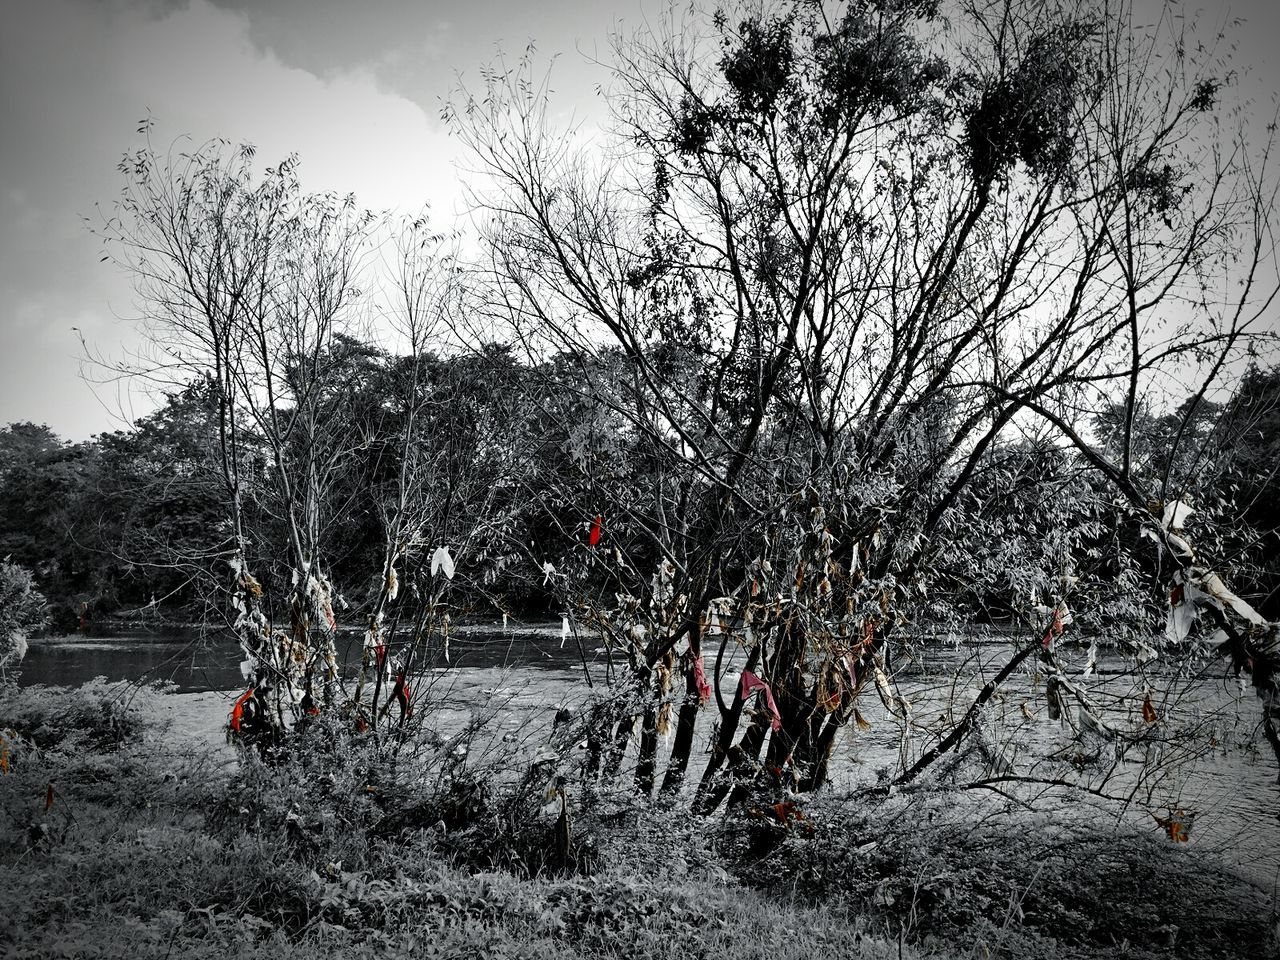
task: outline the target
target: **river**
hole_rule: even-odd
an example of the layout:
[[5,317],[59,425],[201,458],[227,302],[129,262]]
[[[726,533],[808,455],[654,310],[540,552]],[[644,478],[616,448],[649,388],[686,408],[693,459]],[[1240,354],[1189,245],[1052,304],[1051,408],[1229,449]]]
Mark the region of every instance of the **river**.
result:
[[[1149,689],[1162,722],[1167,703],[1177,700],[1176,715],[1186,718],[1174,735],[1153,739],[1114,757],[1104,738],[1085,737],[1083,750],[1063,722],[1048,719],[1041,682],[1033,668],[1012,676],[989,708],[984,728],[998,766],[1007,761],[1018,776],[1051,775],[1067,749],[1077,752],[1077,776],[1090,785],[1131,798],[1122,815],[1156,830],[1154,816],[1167,816],[1171,808],[1195,812],[1190,847],[1212,851],[1268,890],[1280,888],[1280,771],[1258,728],[1259,708],[1256,699],[1214,662],[1197,672],[1145,676],[1138,688],[1125,663],[1102,658],[1090,690],[1122,728],[1146,737],[1140,687]],[[225,693],[243,688],[239,651],[233,644],[204,642],[195,634],[172,631],[163,633],[61,638],[33,642],[22,666],[20,684],[78,685],[94,678],[171,683],[178,694],[221,694],[201,699],[200,732],[211,742],[225,718]],[[510,699],[501,722],[517,728],[531,719],[545,723],[556,707],[578,695],[584,655],[598,680],[605,676],[601,650],[561,641],[559,625],[520,626],[505,631],[498,625],[454,629],[447,664],[441,649],[429,663],[434,677],[451,676],[452,698],[442,713],[464,715],[469,700],[481,704],[500,688]],[[843,739],[832,771],[837,787],[850,788],[875,781],[878,776],[920,753],[963,712],[981,684],[1008,655],[1008,643],[939,645],[921,662],[898,666],[900,690],[911,705],[914,728],[904,747],[901,727],[885,715],[873,693],[866,710],[871,729]],[[359,659],[360,635],[351,632],[339,644],[346,671]],[[736,669],[728,669],[722,683],[728,697],[736,683]],[[1023,783],[1019,792],[1024,798],[1037,792]],[[1160,775],[1140,777],[1159,766]]]

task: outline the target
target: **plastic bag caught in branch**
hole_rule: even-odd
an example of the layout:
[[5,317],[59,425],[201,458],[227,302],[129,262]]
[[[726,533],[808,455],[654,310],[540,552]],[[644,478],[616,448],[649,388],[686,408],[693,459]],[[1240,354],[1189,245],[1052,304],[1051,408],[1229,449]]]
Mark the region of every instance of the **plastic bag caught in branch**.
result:
[[1170,531],[1182,530],[1185,526],[1187,521],[1193,513],[1198,512],[1188,503],[1180,499],[1170,502],[1165,506],[1161,522],[1163,528]]
[[755,690],[762,690],[766,704],[771,716],[771,729],[776,732],[782,728],[782,722],[770,685],[750,671],[744,670],[741,675],[739,691],[739,697],[745,701]]
[[1263,626],[1268,622],[1248,603],[1233,593],[1216,573],[1209,571],[1199,577],[1199,586],[1201,590],[1224,608],[1230,610],[1242,619],[1253,625]]
[[447,547],[442,545],[436,548],[432,555],[430,570],[433,577],[442,571],[448,580],[452,580],[455,572],[455,563]]

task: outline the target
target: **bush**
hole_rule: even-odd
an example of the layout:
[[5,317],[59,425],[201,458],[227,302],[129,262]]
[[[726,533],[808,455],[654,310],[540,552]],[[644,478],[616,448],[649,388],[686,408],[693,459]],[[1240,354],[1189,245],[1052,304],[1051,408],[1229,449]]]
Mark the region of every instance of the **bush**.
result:
[[[1098,830],[1098,811],[1083,815],[1076,805],[1053,806],[1043,797],[1035,810],[980,801],[973,793],[939,791],[877,800],[854,798],[816,803],[805,810],[806,829],[787,829],[764,858],[737,857],[737,875],[749,886],[818,903],[841,902],[917,944],[943,943],[1013,955],[1104,955],[1115,950],[1136,958],[1177,956],[1186,960],[1263,955],[1274,919],[1274,905],[1259,889],[1202,855],[1120,825]],[[748,849],[756,824],[744,814],[739,821],[738,853]]]
[[36,686],[21,688],[12,685],[0,686],[0,730],[8,730],[10,738],[42,750],[66,750],[83,747],[95,750],[111,750],[138,739],[149,722],[140,705],[139,696],[145,701],[151,693],[144,693],[136,686],[124,682],[110,683],[99,677],[78,688]]
[[[0,954],[7,956],[235,956],[293,960],[333,957],[619,957],[768,958],[1026,955],[1112,956],[1125,947],[1132,957],[1262,956],[1271,904],[1257,891],[1178,848],[1122,831],[1082,837],[1081,818],[1047,813],[1014,817],[965,793],[812,800],[779,821],[749,807],[711,820],[637,798],[631,792],[590,792],[575,784],[565,744],[520,762],[489,744],[461,750],[473,735],[400,741],[353,735],[338,721],[322,717],[294,734],[276,763],[244,750],[237,770],[157,734],[145,689],[127,706],[121,690],[99,682],[82,690],[4,691],[0,716],[23,727],[20,753],[0,782],[0,829],[13,840],[0,851]],[[557,859],[556,830],[562,795],[572,823],[573,860]]]
[[0,681],[14,678],[19,664],[26,652],[26,639],[29,634],[42,627],[46,623],[44,598],[36,588],[32,574],[26,568],[7,562],[0,562]]
[[[523,759],[505,744],[488,742],[483,749],[471,750],[479,731],[470,727],[451,739],[423,731],[413,740],[354,733],[340,717],[320,716],[293,731],[277,753],[266,762],[250,751],[241,752],[241,766],[215,810],[212,823],[215,830],[236,832],[248,829],[286,836],[292,856],[301,864],[320,871],[336,863],[349,871],[384,870],[383,853],[411,843],[430,849],[432,856],[474,870],[505,869],[528,877],[547,872],[590,872],[595,862],[593,841],[573,828],[579,810],[558,788],[553,765]],[[563,832],[566,825],[571,831],[566,844]],[[561,819],[561,797],[567,822]]]

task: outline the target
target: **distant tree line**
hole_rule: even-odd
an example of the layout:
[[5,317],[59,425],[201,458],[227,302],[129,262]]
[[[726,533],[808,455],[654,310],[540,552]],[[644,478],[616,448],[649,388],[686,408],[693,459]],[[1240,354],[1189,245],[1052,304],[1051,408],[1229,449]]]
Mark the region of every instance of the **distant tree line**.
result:
[[[32,572],[47,601],[51,629],[65,632],[106,618],[194,621],[207,614],[204,580],[226,537],[221,501],[205,460],[211,427],[207,386],[197,384],[167,396],[157,410],[128,428],[69,443],[43,425],[17,421],[0,431],[0,555]],[[592,499],[594,491],[565,479],[581,474],[612,475],[631,488],[641,484],[642,457],[623,456],[623,438],[608,429],[570,381],[575,365],[568,356],[535,372],[498,347],[477,354],[426,358],[438,416],[431,429],[451,434],[469,451],[479,422],[502,416],[513,451],[536,458],[534,475],[508,493],[517,506],[505,547],[494,549],[463,607],[481,616],[559,617],[563,606],[543,574],[542,562],[560,563],[586,535],[596,507],[607,513],[611,541],[625,537],[624,508]],[[1176,493],[1210,514],[1224,531],[1244,595],[1271,620],[1280,615],[1280,368],[1252,366],[1226,402],[1201,401],[1139,418],[1136,447],[1142,473],[1159,481],[1169,472],[1180,480]],[[1115,513],[1098,509],[1100,485],[1068,449],[1027,441],[996,447],[957,509],[972,535],[939,572],[949,585],[936,604],[936,615],[1004,620],[1016,598],[1037,592],[1037,575],[1025,560],[1049,532],[1071,522],[1098,553],[1117,535]],[[365,492],[385,480],[397,467],[389,402],[407,359],[349,340],[343,346],[349,416],[366,424],[365,442],[339,475],[332,543],[334,579],[343,594],[357,595],[383,531]],[[1103,414],[1094,427],[1105,445],[1115,446],[1116,414]],[[522,390],[529,410],[514,412]]]

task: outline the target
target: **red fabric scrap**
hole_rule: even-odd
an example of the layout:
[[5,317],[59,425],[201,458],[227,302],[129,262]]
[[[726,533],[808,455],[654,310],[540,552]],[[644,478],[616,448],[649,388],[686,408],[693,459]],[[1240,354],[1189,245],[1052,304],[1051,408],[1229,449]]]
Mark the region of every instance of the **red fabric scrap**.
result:
[[694,678],[700,703],[705,704],[710,698],[712,694],[712,689],[706,677],[703,658],[700,654],[694,661]]
[[588,541],[590,546],[595,547],[600,543],[602,532],[602,516],[597,514],[590,530]]
[[750,671],[744,670],[741,675],[739,695],[741,699],[746,700],[755,690],[763,690],[766,704],[772,716],[771,723],[771,729],[777,731],[781,729],[782,725],[780,714],[770,687],[767,683]]

